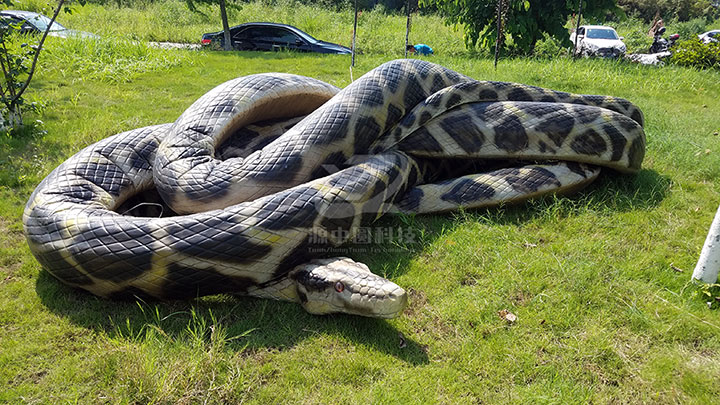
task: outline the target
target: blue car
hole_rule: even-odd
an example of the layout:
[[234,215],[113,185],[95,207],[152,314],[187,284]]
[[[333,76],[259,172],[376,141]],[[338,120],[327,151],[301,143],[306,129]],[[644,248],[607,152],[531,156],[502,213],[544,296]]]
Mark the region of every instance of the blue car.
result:
[[[351,54],[351,49],[340,45],[315,39],[310,35],[295,27],[289,25],[274,23],[254,22],[239,25],[230,28],[232,48],[236,50],[268,51],[287,50],[333,54]],[[201,44],[205,47],[224,49],[224,35],[223,31],[203,34]]]

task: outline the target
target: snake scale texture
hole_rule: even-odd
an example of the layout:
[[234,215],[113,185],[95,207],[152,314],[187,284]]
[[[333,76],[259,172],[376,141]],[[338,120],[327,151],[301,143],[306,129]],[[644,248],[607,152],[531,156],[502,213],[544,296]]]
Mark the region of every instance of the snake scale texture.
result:
[[137,297],[172,299],[227,293],[295,301],[314,314],[338,312],[389,318],[401,313],[407,302],[405,290],[347,258],[324,258],[321,253],[349,241],[358,230],[388,212],[429,213],[494,205],[552,193],[575,190],[593,181],[604,167],[627,173],[639,171],[645,150],[642,111],[626,100],[609,96],[578,95],[513,83],[477,81],[446,68],[420,60],[396,60],[381,65],[341,90],[315,79],[287,74],[258,74],[231,80],[203,95],[174,122],[126,131],[90,145],[60,165],[44,179],[29,199],[22,218],[30,250],[45,269],[62,282],[108,298]]

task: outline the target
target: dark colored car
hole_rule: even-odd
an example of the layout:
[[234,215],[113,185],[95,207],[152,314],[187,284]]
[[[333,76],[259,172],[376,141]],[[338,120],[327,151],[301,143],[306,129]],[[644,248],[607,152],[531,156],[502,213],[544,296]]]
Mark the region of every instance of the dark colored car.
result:
[[[0,28],[6,29],[6,27],[19,25],[19,30],[21,34],[38,34],[43,33],[51,22],[50,18],[44,15],[35,12],[14,10],[2,10],[0,13]],[[64,38],[72,37],[89,38],[97,38],[96,35],[86,32],[68,29],[54,21],[47,35]]]
[[[232,47],[236,50],[274,51],[285,49],[304,52],[312,52],[334,54],[350,54],[351,50],[346,47],[336,44],[315,39],[310,35],[295,27],[283,24],[256,22],[238,25],[230,28]],[[222,49],[224,45],[224,35],[223,31],[203,34],[201,42],[203,46],[214,47]]]

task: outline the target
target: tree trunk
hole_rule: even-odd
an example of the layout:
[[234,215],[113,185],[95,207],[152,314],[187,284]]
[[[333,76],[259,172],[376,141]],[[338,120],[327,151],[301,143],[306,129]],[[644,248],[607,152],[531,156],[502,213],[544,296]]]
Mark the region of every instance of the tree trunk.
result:
[[13,103],[10,107],[8,113],[8,122],[11,127],[15,129],[18,129],[22,127],[23,123],[22,117],[22,113],[19,104]]
[[225,0],[219,0],[220,10],[224,34],[224,45],[223,49],[226,51],[229,51],[233,49],[231,41],[231,37],[226,8],[226,4]]

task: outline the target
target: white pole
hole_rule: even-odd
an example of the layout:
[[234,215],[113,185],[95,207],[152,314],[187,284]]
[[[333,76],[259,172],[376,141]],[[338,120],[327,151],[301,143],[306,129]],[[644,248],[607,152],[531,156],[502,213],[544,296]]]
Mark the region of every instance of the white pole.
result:
[[718,280],[718,274],[720,270],[720,206],[712,223],[698,261],[693,273],[692,278],[708,283],[716,283]]

